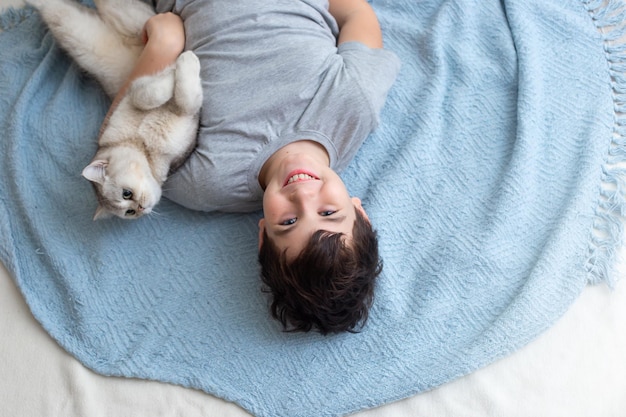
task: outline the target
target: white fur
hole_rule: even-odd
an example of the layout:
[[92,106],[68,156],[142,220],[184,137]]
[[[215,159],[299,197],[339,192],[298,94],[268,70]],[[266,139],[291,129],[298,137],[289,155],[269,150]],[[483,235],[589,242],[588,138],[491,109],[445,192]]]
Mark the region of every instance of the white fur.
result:
[[[199,75],[200,65],[196,56],[189,51],[180,55],[175,64],[156,74],[135,79],[111,116],[98,141],[99,148],[91,163],[83,170],[83,176],[94,184],[99,202],[94,220],[115,215],[122,218],[135,218],[150,213],[161,197],[161,187],[174,163],[179,165],[192,149],[196,139],[199,110],[202,104],[202,89]],[[97,79],[112,98],[130,74],[142,49],[141,31],[146,20],[155,13],[148,5],[138,0],[95,0],[97,11],[70,0],[26,0],[39,11],[43,19],[59,43],[78,64]]]

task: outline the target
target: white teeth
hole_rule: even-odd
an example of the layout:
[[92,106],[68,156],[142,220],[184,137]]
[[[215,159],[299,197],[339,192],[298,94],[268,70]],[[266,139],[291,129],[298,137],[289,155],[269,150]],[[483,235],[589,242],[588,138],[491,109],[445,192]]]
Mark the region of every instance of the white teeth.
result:
[[297,174],[288,179],[287,185],[297,181],[305,180],[309,180],[316,179],[315,177],[305,174],[301,173],[302,174]]

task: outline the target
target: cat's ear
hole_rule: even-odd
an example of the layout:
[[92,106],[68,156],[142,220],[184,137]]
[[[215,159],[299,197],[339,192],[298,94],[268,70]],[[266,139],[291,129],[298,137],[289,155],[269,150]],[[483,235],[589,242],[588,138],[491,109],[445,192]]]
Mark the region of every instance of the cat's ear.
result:
[[102,184],[104,183],[105,177],[106,166],[108,165],[108,161],[104,160],[93,160],[82,172],[82,176],[90,181]]
[[109,218],[113,216],[114,215],[103,207],[104,206],[99,205],[97,209],[93,218],[93,221],[105,219]]

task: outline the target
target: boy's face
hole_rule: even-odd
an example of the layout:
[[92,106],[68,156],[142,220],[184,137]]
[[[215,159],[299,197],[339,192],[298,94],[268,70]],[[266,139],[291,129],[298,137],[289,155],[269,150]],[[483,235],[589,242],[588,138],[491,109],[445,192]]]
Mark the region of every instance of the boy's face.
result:
[[262,244],[263,229],[281,251],[287,249],[287,259],[289,260],[298,255],[307,243],[311,235],[318,230],[341,233],[351,240],[352,231],[356,217],[356,210],[360,210],[365,215],[358,198],[351,198],[342,180],[330,167],[302,154],[297,154],[284,159],[275,173],[268,181],[265,191],[263,201],[264,218],[259,222],[259,245]]

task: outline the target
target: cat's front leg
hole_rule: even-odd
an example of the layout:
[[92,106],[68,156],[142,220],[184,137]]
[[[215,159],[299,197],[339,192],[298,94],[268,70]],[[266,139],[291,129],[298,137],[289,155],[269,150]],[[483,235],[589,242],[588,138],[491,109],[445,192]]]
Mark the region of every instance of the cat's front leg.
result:
[[154,109],[163,105],[171,99],[174,93],[174,86],[175,82],[174,73],[174,67],[171,66],[155,74],[140,77],[132,82],[127,93],[131,103],[137,108],[145,111]]
[[194,115],[199,111],[202,105],[203,97],[203,93],[200,75],[200,63],[198,57],[191,51],[186,51],[181,54],[176,61],[175,80],[174,101],[182,113],[186,115]]

